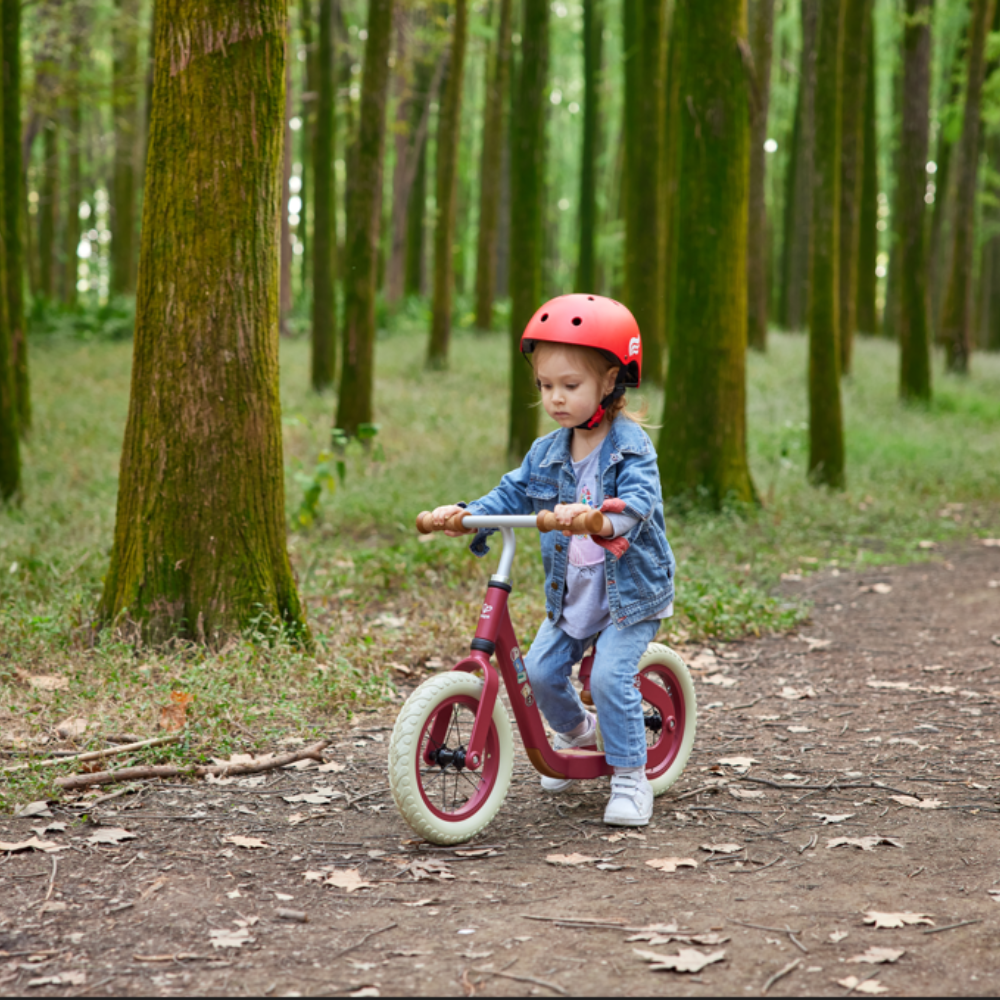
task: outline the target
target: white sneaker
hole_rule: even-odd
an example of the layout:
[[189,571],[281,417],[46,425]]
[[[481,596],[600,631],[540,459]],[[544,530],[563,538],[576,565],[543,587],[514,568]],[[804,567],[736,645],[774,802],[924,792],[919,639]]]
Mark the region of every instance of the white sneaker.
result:
[[[596,746],[596,716],[591,713],[586,713],[589,721],[589,727],[583,735],[570,740],[561,734],[556,733],[553,742],[553,748],[558,751],[574,748]],[[544,791],[552,794],[564,791],[573,783],[575,779],[557,778],[541,776],[541,786]]]
[[631,772],[613,775],[611,781],[611,797],[604,815],[604,823],[608,825],[632,827],[646,826],[652,817],[654,795],[651,785],[642,769]]

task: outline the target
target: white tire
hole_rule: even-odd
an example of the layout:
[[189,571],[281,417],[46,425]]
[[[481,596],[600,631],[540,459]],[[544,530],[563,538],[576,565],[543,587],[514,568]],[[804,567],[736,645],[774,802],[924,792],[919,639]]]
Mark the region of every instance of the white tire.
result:
[[[398,811],[417,834],[430,842],[441,845],[457,844],[471,839],[492,821],[505,800],[513,771],[514,745],[512,727],[499,696],[495,705],[483,763],[477,771],[436,768],[422,760],[424,736],[429,733],[428,721],[448,702],[459,708],[455,743],[466,747],[476,706],[482,695],[485,681],[468,673],[455,671],[431,677],[417,688],[406,701],[395,723],[389,749],[389,783]],[[448,809],[452,802],[437,804],[437,791],[445,797],[451,775],[455,778],[456,796],[472,789],[472,797],[462,808]]]

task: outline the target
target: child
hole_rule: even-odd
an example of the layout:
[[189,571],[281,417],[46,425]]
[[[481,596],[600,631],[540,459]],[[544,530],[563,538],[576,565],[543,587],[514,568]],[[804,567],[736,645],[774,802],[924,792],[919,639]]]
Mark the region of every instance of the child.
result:
[[[561,428],[535,441],[520,468],[504,476],[498,487],[466,508],[479,515],[530,513],[552,508],[559,523],[569,526],[575,516],[594,507],[606,514],[600,535],[585,536],[554,532],[541,535],[547,614],[526,658],[526,668],[539,707],[556,734],[555,749],[595,746],[595,716],[585,709],[570,679],[572,668],[596,641],[591,693],[601,722],[606,758],[615,769],[604,823],[619,826],[646,826],[652,815],[653,791],[645,775],[646,733],[636,670],[638,660],[657,633],[661,619],[672,614],[674,560],[666,538],[656,454],[649,436],[626,410],[625,390],[640,385],[642,351],[639,327],[628,309],[613,299],[574,293],[543,304],[526,326],[520,348],[533,364],[543,407]],[[432,512],[438,528],[466,505],[447,505]],[[542,777],[542,788],[549,792],[562,792],[572,780]],[[487,552],[483,532],[472,544],[477,555]]]

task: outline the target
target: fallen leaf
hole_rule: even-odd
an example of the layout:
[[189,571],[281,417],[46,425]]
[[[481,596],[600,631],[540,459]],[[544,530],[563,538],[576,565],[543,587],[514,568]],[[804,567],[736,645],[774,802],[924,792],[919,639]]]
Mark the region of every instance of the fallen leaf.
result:
[[498,852],[490,847],[483,849],[456,849],[453,853],[457,856],[471,858],[485,858],[498,856]]
[[837,943],[845,939],[849,936],[849,932],[845,931],[834,931],[829,934],[829,938],[832,943]]
[[104,844],[109,845],[116,845],[125,840],[135,839],[136,835],[122,828],[106,828],[102,827],[94,831],[88,839],[88,843],[96,845]]
[[67,740],[75,739],[84,733],[87,730],[89,722],[84,718],[80,717],[71,717],[66,719],[55,727],[56,734],[62,739]]
[[917,547],[923,550],[929,550],[933,549],[937,547],[937,543],[931,540],[921,540],[917,542]]
[[57,912],[63,912],[68,910],[68,904],[61,901],[50,900],[43,903],[39,911],[40,913]]
[[140,900],[144,900],[150,897],[160,890],[168,881],[168,876],[162,875],[156,879],[141,891],[139,896]]
[[47,817],[51,817],[47,801],[43,800],[39,800],[28,803],[14,811],[14,818]]
[[728,688],[734,687],[738,683],[738,679],[730,677],[720,673],[717,673],[700,679],[706,684]]
[[490,950],[482,951],[475,951],[471,949],[459,953],[460,956],[469,960],[480,960],[488,958],[492,956],[494,952]]
[[412,908],[419,908],[434,904],[437,900],[430,898],[423,899],[411,902],[407,902],[402,905]]
[[358,869],[339,870],[330,874],[323,884],[329,886],[342,889],[349,893],[365,888],[373,888],[374,884],[363,879]]
[[674,873],[680,867],[698,868],[698,862],[690,858],[658,858],[656,859],[650,859],[645,862],[646,865],[665,873]]
[[795,725],[786,727],[787,731],[794,734],[803,734],[813,732],[814,730],[807,726]]
[[921,691],[924,689],[913,687],[909,681],[896,682],[874,679],[867,680],[867,686],[874,689],[888,689],[908,691]]
[[858,589],[860,593],[872,593],[884,595],[890,593],[892,590],[892,586],[885,583],[875,583],[874,585],[862,586]]
[[253,942],[248,928],[244,926],[233,930],[226,928],[213,928],[208,931],[213,948],[240,948],[245,944]]
[[919,799],[915,797],[906,795],[892,795],[890,798],[900,804],[908,807],[929,810],[935,810],[946,804],[939,799]]
[[855,814],[828,814],[816,813],[812,815],[816,818],[822,820],[823,825],[828,825],[840,823],[852,818]]
[[160,729],[170,732],[175,732],[183,729],[186,723],[188,707],[194,697],[188,693],[174,690],[171,694],[171,704],[161,708],[158,725]]
[[575,866],[599,861],[600,858],[581,854],[575,852],[571,854],[552,854],[546,856],[546,861],[551,864],[562,866]]
[[404,867],[400,870],[399,875],[408,874],[416,881],[423,880],[452,880],[456,877],[449,867],[447,863],[434,861],[430,859],[421,859],[408,864],[404,863]]
[[47,986],[81,986],[85,984],[87,979],[87,974],[83,971],[67,971],[54,976],[49,976],[32,979],[27,982],[28,988]]
[[722,843],[718,844],[702,844],[699,849],[710,853],[723,854],[734,854],[744,850],[741,845],[733,843]]
[[289,815],[287,818],[287,822],[292,825],[298,825],[306,821],[310,818],[302,813],[297,812]]
[[346,765],[333,761],[318,766],[318,773],[338,773],[344,771],[346,767]]
[[815,691],[810,685],[800,689],[789,686],[783,686],[778,696],[783,699],[793,701],[797,700],[814,699],[818,696]]
[[891,912],[867,911],[864,915],[864,924],[873,924],[876,929],[889,929],[900,928],[910,925],[924,924],[933,926],[934,922],[927,914],[908,912]]
[[269,846],[259,838],[247,837],[239,835],[232,835],[224,838],[224,842],[232,844],[235,846],[250,849],[261,849]]
[[689,669],[696,671],[706,671],[715,669],[718,665],[715,653],[710,649],[704,649],[691,658],[688,662]]
[[[213,764],[222,767],[228,767],[255,763],[258,759],[251,754],[234,753],[227,759],[212,757]],[[273,755],[269,754],[265,757],[269,758]]]
[[722,961],[725,957],[725,950],[705,954],[693,948],[682,948],[677,955],[664,955],[643,949],[633,949],[634,953],[644,960],[651,963],[651,971],[659,971],[664,970],[691,973],[697,973],[710,964]]
[[875,946],[871,946],[865,953],[851,957],[846,960],[849,963],[860,963],[877,964],[894,963],[905,953],[905,949],[897,949]]
[[736,799],[745,801],[760,800],[766,798],[766,793],[758,790],[746,790],[731,787],[727,789],[730,795]]
[[882,986],[877,979],[860,980],[857,976],[849,976],[836,982],[840,985],[855,992],[872,995],[876,995],[888,992],[887,988]]
[[47,691],[54,691],[67,689],[69,685],[69,680],[65,677],[53,675],[26,675],[28,685],[36,690]]
[[27,840],[19,842],[8,842],[0,841],[0,853],[17,852],[24,850],[37,850],[47,853],[54,853],[58,851],[69,849],[67,847],[58,845],[54,842],[41,840],[36,836]]
[[721,759],[717,762],[721,765],[730,767],[740,774],[744,774],[748,772],[751,766],[760,762],[753,758],[745,756],[735,756]]
[[831,646],[833,641],[832,639],[819,639],[805,636],[801,636],[800,639],[808,644],[808,652],[825,649]]
[[328,795],[324,793],[312,792],[314,793],[304,793],[282,797],[284,801],[290,804],[301,803],[316,805],[323,805],[328,803],[336,798],[345,797],[344,793],[337,792],[333,795]]
[[875,835],[858,838],[841,838],[829,839],[827,843],[827,850],[843,846],[856,847],[864,851],[871,851],[877,846],[884,844],[888,846],[903,847],[902,843],[892,838]]

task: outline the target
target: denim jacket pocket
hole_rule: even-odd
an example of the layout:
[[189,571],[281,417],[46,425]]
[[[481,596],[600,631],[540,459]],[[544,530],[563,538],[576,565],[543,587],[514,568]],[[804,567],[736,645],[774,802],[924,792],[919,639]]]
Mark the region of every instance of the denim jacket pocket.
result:
[[559,491],[558,484],[541,478],[532,477],[529,482],[525,494],[537,512],[543,509],[550,509],[558,503]]

